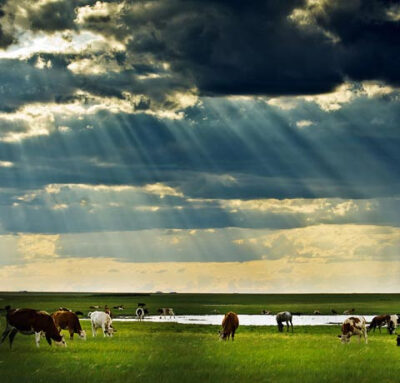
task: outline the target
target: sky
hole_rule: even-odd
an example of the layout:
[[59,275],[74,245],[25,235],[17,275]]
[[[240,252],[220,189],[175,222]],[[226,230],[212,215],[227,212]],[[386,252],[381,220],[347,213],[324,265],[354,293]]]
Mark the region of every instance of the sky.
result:
[[149,292],[153,291],[254,293],[347,292],[400,292],[400,49],[400,3],[394,0],[288,0],[284,1],[184,0],[0,0],[0,290]]

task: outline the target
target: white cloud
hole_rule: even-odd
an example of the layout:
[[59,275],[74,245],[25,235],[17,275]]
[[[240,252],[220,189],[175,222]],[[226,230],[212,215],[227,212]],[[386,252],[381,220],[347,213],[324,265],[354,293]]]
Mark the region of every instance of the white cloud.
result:
[[303,128],[308,127],[314,125],[314,122],[310,120],[301,120],[296,122],[296,126],[299,128]]

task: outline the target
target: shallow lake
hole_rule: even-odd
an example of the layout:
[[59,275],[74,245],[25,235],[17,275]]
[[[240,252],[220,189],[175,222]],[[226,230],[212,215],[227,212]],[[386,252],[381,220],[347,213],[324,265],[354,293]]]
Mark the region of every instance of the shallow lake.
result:
[[[219,314],[220,315],[178,315],[175,317],[160,318],[159,316],[151,316],[145,317],[144,321],[149,322],[171,322],[183,324],[217,325],[221,325],[223,315]],[[343,323],[343,321],[352,315],[293,315],[293,325],[308,325],[312,326],[321,325],[337,325]],[[240,324],[246,326],[275,326],[276,322],[275,315],[238,315]],[[139,321],[135,318],[114,318],[113,322],[134,322]],[[364,317],[368,323],[371,321],[374,315],[365,315]]]

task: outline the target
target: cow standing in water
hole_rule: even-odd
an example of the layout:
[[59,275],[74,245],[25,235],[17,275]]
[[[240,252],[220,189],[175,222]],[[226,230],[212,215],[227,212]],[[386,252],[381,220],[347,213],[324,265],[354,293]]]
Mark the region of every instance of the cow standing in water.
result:
[[239,320],[237,314],[233,312],[229,312],[227,313],[226,313],[222,322],[222,329],[219,333],[220,335],[220,339],[225,340],[229,340],[230,335],[232,337],[232,341],[234,341],[234,336],[237,329],[239,325]]
[[289,332],[289,324],[290,322],[292,332],[293,334],[293,326],[292,319],[292,315],[290,312],[286,311],[285,312],[281,312],[276,315],[276,319],[278,327],[278,331],[281,332],[283,331],[283,326],[284,328],[283,322],[286,322],[287,328],[287,332]]
[[4,342],[5,338],[9,335],[10,349],[17,333],[19,332],[25,335],[30,335],[35,334],[35,338],[36,346],[39,347],[42,332],[50,346],[53,339],[57,345],[66,346],[66,344],[63,336],[61,336],[55,325],[53,320],[49,314],[43,311],[39,311],[32,309],[11,309],[9,305],[5,308],[7,312],[6,319],[6,328],[2,335],[0,342],[0,344]]
[[367,344],[368,342],[366,326],[366,321],[364,317],[350,317],[345,320],[342,325],[342,334],[337,336],[342,339],[341,340],[342,343],[349,343],[351,336],[355,335],[359,335],[359,344],[362,336],[364,336],[365,343]]
[[59,331],[67,329],[69,332],[71,341],[73,339],[74,333],[77,333],[81,339],[86,340],[86,332],[82,328],[80,324],[79,320],[76,314],[70,311],[66,311],[57,311],[51,315],[58,330]]

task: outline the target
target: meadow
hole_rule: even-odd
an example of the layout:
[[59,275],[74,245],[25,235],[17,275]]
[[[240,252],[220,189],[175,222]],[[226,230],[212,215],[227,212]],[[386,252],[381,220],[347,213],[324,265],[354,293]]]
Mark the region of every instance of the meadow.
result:
[[[339,326],[311,327],[296,327],[294,334],[278,333],[274,327],[239,327],[235,342],[218,341],[217,326],[180,325],[168,323],[136,323],[115,323],[117,332],[113,338],[103,338],[99,331],[98,337],[92,338],[90,333],[86,342],[78,339],[68,342],[68,348],[50,347],[42,340],[40,349],[35,348],[33,336],[17,335],[12,352],[6,343],[0,346],[0,371],[1,381],[6,383],[19,382],[136,382],[272,382],[341,382],[345,381],[370,382],[397,382],[400,372],[400,347],[395,347],[395,336],[390,336],[384,331],[370,336],[368,346],[353,338],[350,344],[344,346],[336,336],[339,332]],[[84,328],[89,331],[89,322],[84,321]]]
[[[6,342],[0,346],[0,381],[5,383],[20,382],[136,382],[275,382],[341,382],[345,381],[370,382],[396,382],[400,374],[400,347],[396,347],[396,337],[383,330],[370,335],[368,346],[353,337],[349,345],[342,345],[337,337],[340,332],[340,326],[295,326],[294,333],[278,333],[276,327],[239,326],[234,342],[223,342],[218,340],[218,326],[200,325],[182,325],[171,323],[131,322],[115,322],[116,333],[113,338],[104,338],[99,330],[96,338],[92,338],[89,321],[81,321],[88,334],[87,342],[79,339],[69,340],[65,331],[68,348],[49,347],[43,338],[40,349],[36,349],[33,336],[17,335],[11,352]],[[162,294],[147,295],[105,294],[0,294],[0,307],[9,304],[15,307],[32,307],[52,312],[61,305],[86,312],[89,306],[95,304],[112,306],[123,303],[128,309],[125,313],[132,313],[138,302],[146,302],[151,311],[164,306],[174,307],[179,314],[205,314],[216,309],[222,312],[233,310],[241,314],[258,313],[265,306],[273,311],[285,309],[307,313],[317,308],[328,313],[332,307],[342,310],[353,307],[360,313],[398,312],[399,295],[364,294],[350,295],[280,295]],[[0,319],[0,329],[5,327],[4,311]]]

